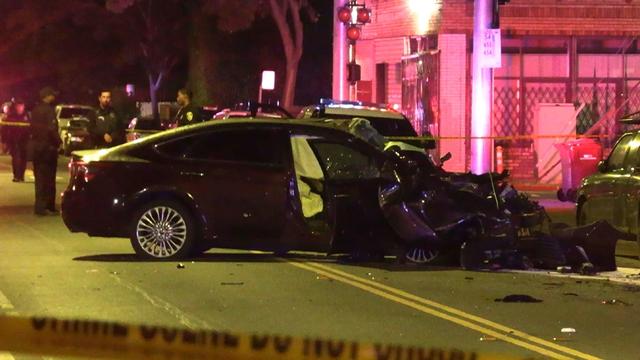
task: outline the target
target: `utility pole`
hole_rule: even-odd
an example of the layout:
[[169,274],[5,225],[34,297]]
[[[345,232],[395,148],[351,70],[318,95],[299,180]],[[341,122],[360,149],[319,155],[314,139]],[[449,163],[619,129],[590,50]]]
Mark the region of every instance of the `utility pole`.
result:
[[[490,31],[495,23],[494,12],[496,12],[497,0],[474,0],[474,20],[472,66],[472,97],[471,138],[471,171],[477,175],[491,170],[492,140],[486,138],[492,136],[493,69],[486,62],[487,55],[491,56],[496,54],[487,54],[492,39]],[[484,137],[479,139],[476,137]]]

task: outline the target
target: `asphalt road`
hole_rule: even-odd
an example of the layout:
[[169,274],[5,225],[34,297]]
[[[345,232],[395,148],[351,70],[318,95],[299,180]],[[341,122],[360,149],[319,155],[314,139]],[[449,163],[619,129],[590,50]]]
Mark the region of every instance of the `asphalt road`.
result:
[[[640,287],[608,281],[575,277],[551,277],[543,274],[467,272],[453,268],[426,268],[397,264],[391,259],[383,263],[367,264],[346,264],[318,254],[295,254],[285,259],[253,252],[213,250],[178,269],[178,262],[147,262],[136,259],[127,239],[95,238],[69,233],[59,217],[35,217],[32,212],[33,194],[32,176],[24,183],[12,184],[7,156],[0,156],[0,314],[12,315],[91,319],[181,327],[292,335],[417,346],[434,346],[534,358],[640,359]],[[538,303],[502,303],[494,300],[511,294],[526,294],[543,301]],[[0,352],[0,359],[38,359],[42,357]],[[66,164],[61,159],[58,186],[60,192],[66,184]],[[552,216],[572,219],[571,209],[552,212]],[[576,332],[568,335],[561,333],[561,328],[573,328]],[[604,305],[601,301],[617,299],[617,305]],[[624,260],[633,266],[635,260],[628,256]]]

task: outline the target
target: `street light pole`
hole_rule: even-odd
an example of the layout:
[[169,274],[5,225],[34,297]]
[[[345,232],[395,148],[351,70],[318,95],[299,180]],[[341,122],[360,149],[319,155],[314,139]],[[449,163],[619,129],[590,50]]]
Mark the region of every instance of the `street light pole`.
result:
[[471,171],[476,174],[484,173],[491,170],[491,140],[486,138],[479,139],[476,137],[487,137],[491,136],[492,111],[493,72],[492,68],[483,66],[484,47],[483,45],[487,31],[491,28],[494,0],[474,0],[474,21],[472,67],[472,97],[471,140]]

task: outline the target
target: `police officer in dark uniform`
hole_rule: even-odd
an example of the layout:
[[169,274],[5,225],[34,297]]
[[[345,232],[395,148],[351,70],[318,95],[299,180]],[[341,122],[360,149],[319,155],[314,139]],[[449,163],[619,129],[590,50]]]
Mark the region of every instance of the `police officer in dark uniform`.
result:
[[99,97],[99,105],[94,116],[90,120],[89,132],[91,134],[93,145],[98,148],[108,148],[119,144],[122,142],[120,124],[116,113],[111,105],[111,92],[108,90],[102,90]]
[[202,121],[199,109],[192,104],[192,93],[189,89],[183,88],[178,90],[177,97],[177,101],[180,107],[176,115],[175,120],[178,127],[198,123]]
[[35,206],[34,213],[39,216],[50,215],[54,215],[59,213],[55,207],[56,188],[55,183],[57,166],[58,150],[61,144],[61,140],[58,131],[58,126],[53,104],[57,93],[52,87],[44,87],[39,93],[41,101],[33,110],[32,115],[31,127],[30,152],[33,163],[35,182]]
[[3,131],[2,140],[7,147],[12,158],[13,182],[24,182],[24,176],[27,164],[27,144],[30,132],[29,125],[29,115],[26,110],[24,101],[20,99],[15,99],[9,108],[6,117],[6,121],[13,124],[3,126],[2,131]]

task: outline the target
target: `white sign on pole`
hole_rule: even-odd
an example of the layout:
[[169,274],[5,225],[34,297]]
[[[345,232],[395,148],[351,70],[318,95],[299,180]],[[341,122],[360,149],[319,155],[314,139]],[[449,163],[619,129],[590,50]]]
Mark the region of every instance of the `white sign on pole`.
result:
[[482,68],[501,68],[501,38],[500,29],[485,29],[483,33],[482,39],[481,50],[482,51],[480,59],[481,59],[480,63]]
[[261,89],[266,90],[274,90],[275,86],[275,71],[268,71],[268,70],[262,72],[262,78]]

